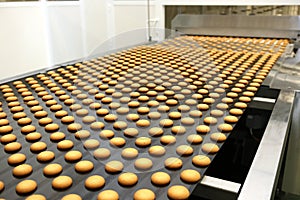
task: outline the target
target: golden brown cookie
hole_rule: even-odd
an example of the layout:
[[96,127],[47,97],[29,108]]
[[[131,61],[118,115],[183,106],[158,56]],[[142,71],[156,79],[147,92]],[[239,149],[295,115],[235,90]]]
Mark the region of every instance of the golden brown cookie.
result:
[[105,190],[101,192],[100,192],[97,197],[97,200],[119,200],[119,195],[116,191],[112,190]]
[[76,150],[71,150],[73,151],[68,151],[65,155],[64,157],[66,161],[70,162],[74,162],[78,161],[82,158],[82,154],[81,152]]
[[170,157],[166,159],[164,163],[165,167],[169,169],[173,169],[172,170],[181,168],[183,164],[181,159],[174,157]]
[[4,125],[6,126],[1,126],[0,129],[0,134],[3,135],[7,134],[12,132],[13,130],[12,126],[8,125]]
[[42,151],[44,152],[40,152],[37,156],[37,160],[40,162],[48,162],[52,161],[55,157],[55,156],[54,152],[50,151]]
[[136,160],[134,164],[137,169],[142,170],[147,170],[151,168],[152,168],[153,165],[152,160],[151,160],[147,158],[140,158]]
[[199,181],[201,177],[200,173],[198,171],[191,169],[186,169],[182,171],[180,175],[181,180],[185,181],[183,182],[191,183],[195,183]]
[[186,128],[183,126],[173,126],[171,129],[172,133],[177,135],[181,135],[185,133],[186,132]]
[[227,138],[225,134],[221,133],[220,133],[216,132],[218,133],[213,133],[210,137],[213,141],[220,142],[224,142]]
[[9,153],[12,153],[20,150],[22,147],[21,143],[17,142],[13,142],[9,143],[4,146],[4,150]]
[[239,119],[235,116],[233,116],[229,115],[229,116],[224,117],[224,121],[227,123],[236,123],[238,120]]
[[12,134],[9,134],[5,135],[0,138],[1,143],[6,144],[11,142],[15,142],[17,139],[16,135]]
[[156,145],[157,146],[152,146],[148,149],[148,153],[153,156],[160,156],[164,155],[166,151],[164,147]]
[[96,159],[105,159],[109,157],[110,157],[110,150],[106,148],[99,148],[95,150],[94,150],[93,154]]
[[201,136],[197,134],[192,134],[187,137],[187,141],[192,144],[200,144],[203,140]]
[[188,199],[189,195],[190,197],[190,193],[189,191],[185,186],[179,185],[174,185],[170,187],[167,192],[169,198],[172,199],[181,200]]
[[157,172],[153,174],[152,174],[151,178],[151,182],[155,185],[162,186],[164,186],[170,183],[171,179],[170,175],[164,172]]
[[205,117],[203,121],[205,124],[212,125],[216,124],[218,122],[217,118],[213,117]]
[[172,144],[176,143],[176,137],[175,137],[172,135],[165,135],[161,137],[160,142],[163,144],[167,145],[168,144]]
[[24,180],[20,182],[16,185],[16,192],[23,195],[23,194],[27,194],[31,193],[36,190],[37,186],[37,183],[33,180]]
[[50,136],[50,140],[55,142],[60,141],[64,139],[65,139],[65,134],[61,132],[54,132],[56,133],[52,133]]
[[145,137],[140,137],[135,140],[135,144],[140,147],[146,147],[150,145],[152,141],[151,138]]
[[204,155],[197,155],[193,157],[192,162],[194,165],[201,167],[207,167],[211,162],[210,158]]
[[229,132],[233,130],[233,127],[229,124],[224,124],[226,123],[222,124],[221,123],[218,127],[218,130],[222,132],[226,132],[225,133]]
[[63,196],[61,200],[82,200],[82,198],[77,194],[70,194]]
[[119,175],[118,179],[118,183],[123,186],[129,187],[135,185],[138,181],[138,176],[136,174],[128,172],[124,173],[121,173],[123,174]]
[[94,190],[102,188],[105,184],[105,180],[102,176],[98,175],[93,175],[89,177],[85,180],[85,186],[87,189]]
[[123,158],[130,159],[136,158],[138,155],[138,150],[137,150],[134,148],[125,148],[122,152],[121,154]]
[[94,165],[91,161],[85,160],[84,160],[77,162],[75,165],[75,170],[80,173],[87,173],[93,170],[94,166]]
[[187,145],[181,145],[177,147],[176,150],[177,154],[183,156],[188,156],[192,154],[193,154],[193,148],[191,146]]
[[83,144],[86,149],[94,149],[100,146],[100,144],[99,140],[95,139],[89,139],[85,141],[84,142]]
[[17,153],[12,155],[7,159],[8,164],[13,165],[13,166],[18,165],[24,162],[25,162],[26,158],[26,155],[25,155],[21,153]]
[[70,187],[71,187],[71,186],[73,182],[72,178],[68,176],[59,176],[55,178],[54,178],[52,182],[52,187],[57,190],[65,190]]
[[32,172],[32,166],[28,164],[23,164],[16,166],[13,170],[12,172],[15,177],[24,177],[30,175]]
[[219,148],[216,144],[212,143],[206,143],[204,144],[203,144],[201,148],[203,152],[210,154],[214,154],[218,152],[219,150]]
[[117,173],[122,171],[124,167],[123,163],[119,161],[113,160],[115,161],[112,161],[108,162],[105,166],[105,170],[109,173]]
[[126,144],[126,140],[124,138],[120,137],[115,137],[111,139],[109,140],[111,141],[109,141],[112,146],[118,147],[122,147]]
[[47,148],[47,144],[44,142],[37,142],[33,143],[30,147],[30,150],[35,153],[37,153],[43,151]]
[[196,127],[197,132],[203,134],[205,134],[209,132],[210,131],[210,127],[205,125],[200,125]]
[[32,142],[37,141],[42,137],[40,133],[36,132],[32,132],[32,133],[27,134],[25,137],[27,141]]
[[44,195],[38,194],[33,194],[27,197],[26,198],[25,200],[46,200],[46,197]]
[[134,198],[132,199],[137,200],[155,200],[156,197],[154,192],[152,190],[148,189],[141,189],[137,190],[134,194]]

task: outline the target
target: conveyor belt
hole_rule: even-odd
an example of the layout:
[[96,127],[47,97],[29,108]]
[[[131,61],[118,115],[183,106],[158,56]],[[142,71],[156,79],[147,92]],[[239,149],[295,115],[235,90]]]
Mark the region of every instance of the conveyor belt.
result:
[[[179,184],[191,192],[198,181],[191,183],[182,180],[180,176],[183,170],[192,169],[203,175],[208,165],[200,165],[194,160],[200,155],[211,160],[236,123],[229,123],[227,116],[234,116],[238,119],[279,56],[287,42],[283,40],[260,40],[261,48],[247,48],[247,51],[236,51],[237,48],[218,50],[219,45],[224,45],[224,39],[211,40],[217,45],[205,46],[186,45],[186,40],[192,41],[194,37],[186,36],[147,46],[140,46],[73,65],[63,66],[43,74],[37,74],[1,85],[1,119],[7,119],[0,128],[1,135],[13,134],[17,137],[8,142],[2,141],[0,153],[1,158],[0,167],[1,173],[0,180],[5,184],[0,196],[6,199],[17,199],[34,194],[42,194],[48,199],[59,199],[68,194],[75,193],[83,199],[95,199],[101,191],[115,190],[121,199],[132,199],[137,190],[144,188],[154,191],[157,199],[167,199],[169,188]],[[16,152],[26,155],[26,161],[22,162],[32,166],[32,172],[22,177],[16,177],[12,172],[16,166],[8,164],[7,159]],[[65,153],[75,149],[83,154],[81,159],[93,162],[93,169],[83,173],[76,172],[75,166],[79,161],[69,162],[64,159]],[[101,175],[105,180],[105,185],[92,190],[85,187],[85,180],[92,175]],[[150,182],[154,172],[165,172],[171,176],[170,184],[158,186]],[[70,176],[73,182],[69,188],[59,190],[52,187],[52,181],[59,176]],[[118,182],[118,177],[125,172],[137,174],[138,182],[126,188]],[[25,180],[34,180],[37,184],[36,188],[25,194],[16,193],[16,185]],[[58,142],[49,138],[56,132],[62,132],[66,137],[61,139],[71,141],[73,146],[65,150],[59,149]],[[44,175],[43,168],[52,163],[59,163],[63,168],[62,172],[52,177]],[[110,161],[120,161],[123,165],[123,170],[117,173],[111,173],[104,169]],[[142,157],[152,161],[152,166],[145,170],[138,169],[134,162]],[[55,158],[45,162],[37,161],[37,155],[46,150],[55,153]],[[126,148],[135,148],[139,153],[137,157],[130,159],[122,157],[122,151]],[[177,169],[171,169],[164,163],[171,156],[182,162]],[[151,146],[159,146],[166,150],[165,154],[154,156],[148,151]],[[100,159],[93,155],[98,148],[104,148],[110,152],[110,156]],[[42,120],[35,115],[39,109],[46,111],[49,122],[41,125]],[[200,135],[203,141],[197,144],[191,144],[187,137],[192,134]],[[32,119],[20,126],[16,119],[16,113],[25,113],[23,117]],[[42,137],[34,141],[29,141],[24,137],[31,132],[39,132]],[[29,148],[38,141],[43,142],[47,147],[34,152]],[[112,130],[115,135],[109,138],[100,137],[99,133],[104,130]],[[10,152],[5,148],[16,141],[23,147]],[[77,132],[83,130],[90,134],[88,138],[80,139],[75,137]],[[151,140],[151,144],[143,146],[136,145],[136,139],[143,141]],[[168,135],[177,142],[163,143],[161,138]],[[149,134],[149,130],[154,127],[164,133]],[[117,138],[121,142],[120,146],[111,144]],[[270,49],[269,54],[260,50],[266,46]],[[184,156],[179,153],[178,148],[181,144],[183,148]],[[208,117],[212,117],[210,125],[203,121]],[[127,133],[133,133],[138,130],[137,136],[129,137]],[[205,149],[206,144],[212,144],[213,149]],[[234,38],[240,42],[242,49],[244,39]],[[87,141],[93,143],[93,147],[87,147]],[[202,39],[197,37],[195,41],[207,41]],[[246,39],[254,44],[255,39]],[[222,133],[215,138],[213,133]],[[133,115],[139,119],[129,119]],[[66,118],[71,121],[63,123]],[[226,44],[231,44],[232,38]],[[172,122],[168,126],[165,122]],[[25,133],[26,126],[29,131]]]

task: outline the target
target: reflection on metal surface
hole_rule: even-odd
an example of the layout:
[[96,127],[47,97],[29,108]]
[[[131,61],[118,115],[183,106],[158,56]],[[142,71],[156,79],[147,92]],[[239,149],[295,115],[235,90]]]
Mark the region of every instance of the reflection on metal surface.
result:
[[276,99],[267,98],[261,97],[255,97],[254,96],[253,101],[257,101],[271,103],[275,103],[276,101]]
[[299,188],[300,182],[300,153],[299,155],[300,149],[300,131],[299,133],[300,127],[299,121],[300,119],[300,111],[299,113],[300,105],[300,93],[298,92],[295,99],[292,117],[291,127],[290,132],[290,136],[288,146],[287,156],[285,166],[282,189],[285,192],[297,195],[300,195],[300,186]]
[[224,180],[217,178],[208,176],[204,176],[201,182],[201,184],[216,188],[224,190],[235,193],[239,193],[238,192],[240,188],[241,184],[229,181]]
[[294,96],[294,92],[286,91],[281,91],[278,99],[274,107],[270,120],[268,124],[260,145],[258,149],[240,194],[239,199],[243,200],[247,199],[251,200],[256,199],[271,199],[272,195],[274,195],[274,187],[276,183],[278,176],[278,171],[280,167],[286,141],[290,116],[292,108],[292,104]]

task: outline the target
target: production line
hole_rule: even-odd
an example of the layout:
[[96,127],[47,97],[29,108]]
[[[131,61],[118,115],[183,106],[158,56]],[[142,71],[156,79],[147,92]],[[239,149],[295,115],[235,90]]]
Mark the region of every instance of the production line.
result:
[[[174,20],[172,28],[180,34],[163,41],[140,45],[84,60],[74,61],[1,83],[0,88],[1,110],[0,114],[1,152],[0,172],[1,170],[0,197],[6,199],[154,199],[267,199],[274,197],[278,187],[285,179],[280,176],[287,150],[289,126],[293,127],[291,120],[293,113],[293,103],[298,101],[293,91],[299,88],[297,82],[289,83],[289,80],[297,80],[295,66],[299,60],[297,33],[300,29],[279,27],[280,31],[276,29],[248,26],[244,26],[249,18],[238,19],[242,26],[232,29],[231,22],[238,18],[231,18],[224,23],[227,27],[210,27],[211,21],[205,23],[206,16],[189,16],[183,15]],[[278,19],[268,19],[271,23]],[[195,22],[202,22],[201,27]]]

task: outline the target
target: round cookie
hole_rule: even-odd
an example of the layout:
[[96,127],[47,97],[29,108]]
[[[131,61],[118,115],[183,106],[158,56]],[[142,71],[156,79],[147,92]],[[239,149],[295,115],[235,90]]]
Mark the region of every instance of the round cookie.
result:
[[138,155],[138,150],[137,150],[134,148],[125,148],[122,152],[121,154],[123,158],[130,159],[136,158]]
[[21,128],[21,132],[24,134],[26,134],[36,131],[36,127],[32,125],[27,125]]
[[12,134],[7,134],[3,136],[0,138],[1,143],[5,144],[13,142],[15,142],[17,139],[16,135]]
[[197,155],[193,157],[192,162],[195,166],[203,167],[207,167],[211,162],[210,158],[204,155]]
[[59,142],[58,141],[57,147],[58,149],[63,151],[68,150],[72,148],[73,148],[74,144],[71,140],[63,140]]
[[44,195],[38,194],[33,194],[27,197],[26,198],[25,200],[46,200],[46,197]]
[[225,134],[221,133],[214,133],[210,136],[211,140],[218,142],[224,142],[227,138]]
[[154,185],[163,186],[164,186],[170,183],[171,179],[170,175],[165,172],[155,172],[157,173],[153,173],[151,177],[151,181]]
[[44,142],[37,142],[33,143],[30,147],[30,150],[35,153],[43,151],[47,148],[47,144]]
[[162,128],[158,127],[153,127],[149,129],[149,135],[154,137],[157,136],[161,136],[164,132]]
[[89,139],[85,141],[84,142],[83,144],[86,149],[94,149],[100,146],[100,142],[98,140],[94,139]]
[[146,127],[150,126],[150,121],[149,120],[141,119],[137,121],[136,124],[138,127]]
[[20,182],[16,185],[16,192],[23,195],[26,194],[32,193],[32,192],[36,190],[37,186],[37,183],[33,180],[24,180]]
[[4,125],[6,126],[1,126],[0,129],[0,134],[2,135],[7,134],[12,132],[13,130],[12,126],[8,125]]
[[85,187],[88,189],[92,190],[96,190],[102,188],[105,184],[105,180],[102,176],[98,175],[93,175],[89,177],[85,180]]
[[170,157],[168,158],[164,161],[164,163],[165,167],[169,169],[173,169],[172,170],[181,168],[183,164],[181,159],[174,157]]
[[187,141],[192,144],[198,144],[202,143],[203,140],[201,136],[197,134],[192,134],[187,137]]
[[122,162],[114,160],[112,161],[111,161],[107,163],[106,162],[105,169],[108,173],[117,173],[123,170],[124,166]]
[[110,144],[111,145],[115,147],[122,147],[126,144],[126,140],[124,138],[120,137],[115,137],[109,140]]
[[54,132],[56,133],[52,133],[50,136],[50,140],[55,142],[60,141],[64,139],[65,139],[65,134],[61,132]]
[[160,120],[159,124],[161,125],[159,126],[166,127],[171,127],[173,125],[173,121],[169,119],[163,119],[161,120]]
[[213,117],[205,117],[203,121],[205,124],[212,125],[216,124],[218,122],[217,118]]
[[93,156],[97,159],[105,159],[109,157],[110,157],[110,150],[106,148],[100,148],[96,149],[93,153]]
[[227,124],[223,123],[225,124],[220,124],[218,127],[218,129],[219,131],[227,133],[233,130],[233,127],[229,124]]
[[13,170],[12,172],[15,177],[24,177],[30,175],[32,172],[32,166],[28,164],[23,164],[16,166]]
[[129,187],[135,185],[138,181],[138,176],[136,174],[128,172],[124,173],[122,173],[118,178],[118,183],[123,186]]
[[210,127],[205,125],[200,125],[196,127],[197,132],[203,134],[205,134],[209,132],[210,131]]
[[48,162],[52,161],[55,157],[55,156],[54,152],[50,151],[42,151],[44,152],[40,152],[37,156],[37,160],[40,162]]
[[224,117],[224,121],[227,123],[232,123],[230,124],[235,123],[239,120],[238,119],[236,116],[233,116],[229,115],[229,116]]
[[175,137],[172,135],[165,135],[161,137],[160,142],[163,144],[167,145],[168,143],[168,145],[176,143],[176,137]]
[[204,144],[203,144],[201,148],[203,152],[210,154],[214,154],[218,152],[219,150],[219,148],[216,144],[212,143],[206,143]]
[[190,194],[189,190],[185,187],[181,185],[174,185],[172,186],[168,189],[167,194],[170,199],[179,200],[180,200],[189,199],[187,198],[191,195]]
[[183,126],[173,126],[171,129],[171,131],[173,134],[180,135],[184,134],[186,132],[186,128]]
[[146,147],[150,145],[152,141],[151,138],[145,137],[140,137],[135,140],[135,144],[140,147]]
[[45,176],[55,176],[61,173],[63,169],[61,165],[56,163],[51,163],[53,164],[48,164],[48,165],[44,167],[43,172]]
[[112,190],[105,190],[101,192],[100,192],[97,197],[97,200],[119,200],[119,195],[116,191]]
[[54,123],[50,124],[48,124],[45,126],[45,130],[48,132],[55,132],[56,131],[60,128],[58,124]]
[[181,156],[188,156],[192,154],[193,154],[193,148],[191,146],[187,145],[181,145],[177,147],[176,150],[177,154]]
[[60,199],[63,200],[82,200],[82,198],[77,194],[69,194],[64,196]]
[[39,141],[37,140],[41,139],[42,135],[40,133],[36,132],[32,132],[32,133],[27,134],[25,137],[27,141],[32,142]]
[[191,169],[186,169],[182,171],[180,175],[181,180],[185,181],[183,182],[191,183],[195,183],[199,181],[201,177],[200,173],[198,171]]
[[94,166],[94,164],[90,161],[86,160],[82,160],[75,164],[75,170],[80,173],[87,173],[93,170]]
[[72,178],[68,176],[61,176],[54,178],[52,182],[52,187],[57,190],[65,190],[70,187],[71,187],[71,186],[73,182]]
[[17,153],[12,155],[7,159],[7,161],[9,165],[14,165],[12,166],[18,165],[26,161],[26,155],[25,155],[21,153]]
[[82,154],[81,152],[76,150],[72,150],[72,151],[67,152],[64,157],[66,161],[70,162],[74,162],[78,161],[82,158]]
[[65,116],[61,118],[62,123],[66,124],[73,123],[75,120],[76,119],[72,116]]
[[146,189],[141,189],[137,190],[134,194],[134,198],[132,199],[137,200],[155,200],[156,197],[154,192],[152,190]]
[[160,156],[164,155],[166,151],[164,147],[160,146],[156,145],[158,146],[152,146],[148,149],[148,153],[153,156]]
[[17,142],[13,142],[9,143],[4,146],[4,150],[9,153],[12,153],[20,150],[22,147],[21,143]]
[[147,170],[151,168],[152,168],[153,164],[151,160],[147,158],[140,158],[136,160],[134,164],[137,169],[142,170]]

